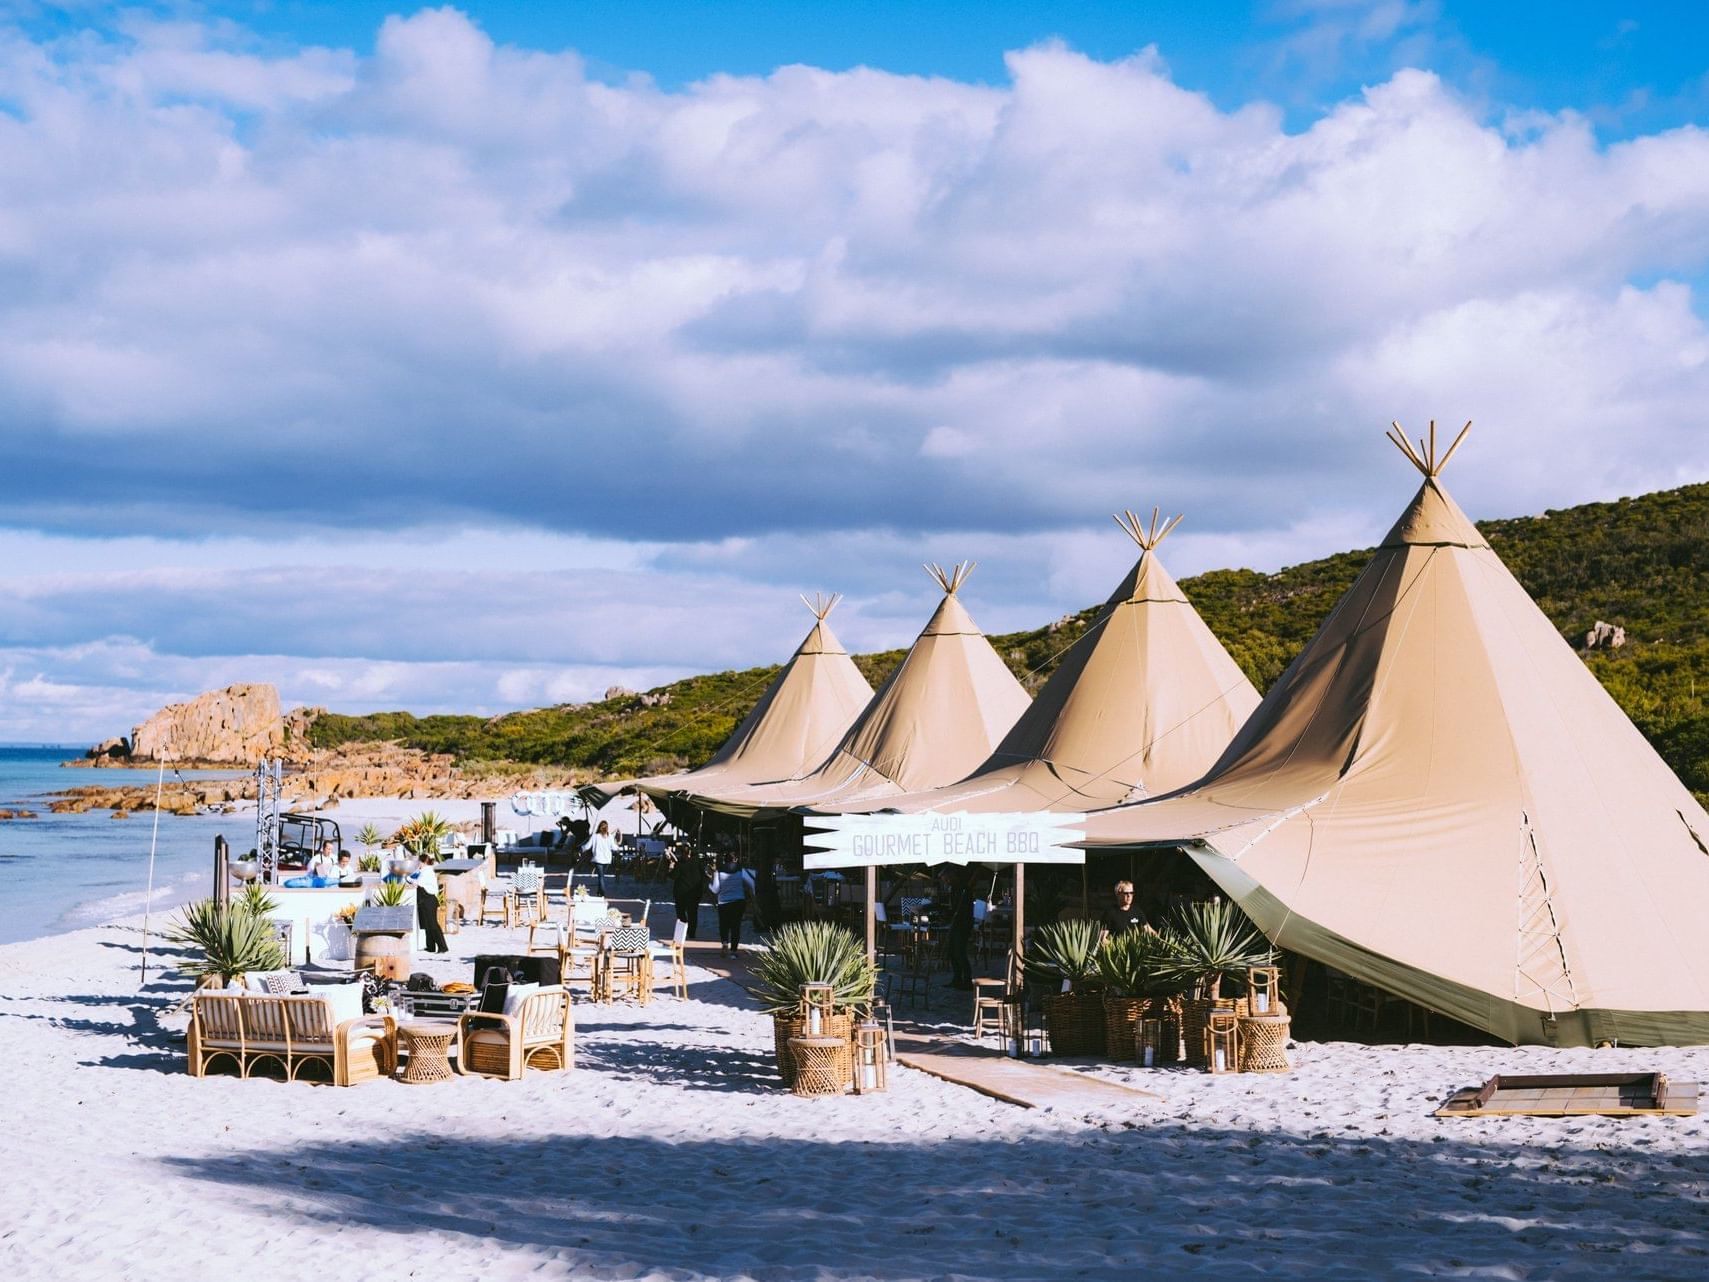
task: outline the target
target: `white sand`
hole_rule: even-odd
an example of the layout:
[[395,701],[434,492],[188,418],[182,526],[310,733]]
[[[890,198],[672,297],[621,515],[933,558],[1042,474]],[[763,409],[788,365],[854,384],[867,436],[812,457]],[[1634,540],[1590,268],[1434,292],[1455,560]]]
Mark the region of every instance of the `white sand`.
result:
[[[734,985],[698,972],[689,1002],[662,996],[647,1008],[580,1006],[579,1069],[508,1083],[472,1078],[416,1088],[384,1080],[349,1089],[185,1075],[179,1020],[162,1014],[185,986],[174,978],[138,990],[136,925],[127,923],[0,949],[0,1082],[12,1121],[0,1133],[0,1169],[8,1173],[0,1227],[0,1276],[7,1278],[509,1278],[996,1279],[1279,1276],[1324,1279],[1406,1276],[1676,1279],[1709,1275],[1709,1119],[1436,1121],[1428,1113],[1448,1090],[1504,1069],[1659,1068],[1678,1078],[1709,1079],[1709,1051],[1547,1052],[1322,1044],[1299,1047],[1297,1075],[1259,1078],[1095,1068],[1160,1093],[1120,1116],[1024,1111],[903,1069],[886,1097],[801,1101],[778,1089],[770,1063],[770,1027]],[[492,927],[452,937],[458,954],[495,950],[502,932]]]

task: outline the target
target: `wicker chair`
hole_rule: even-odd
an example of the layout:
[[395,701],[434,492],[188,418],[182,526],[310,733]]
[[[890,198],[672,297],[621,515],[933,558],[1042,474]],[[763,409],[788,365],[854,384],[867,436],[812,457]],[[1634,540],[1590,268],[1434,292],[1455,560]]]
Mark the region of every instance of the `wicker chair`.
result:
[[195,993],[188,1037],[188,1072],[202,1078],[216,1059],[229,1058],[244,1079],[264,1060],[279,1064],[288,1080],[296,1080],[299,1072],[309,1063],[322,1063],[334,1085],[347,1086],[388,1075],[396,1069],[398,1053],[395,1021],[389,1016],[367,1016],[333,1025],[331,1009],[323,996],[276,996],[219,992]]
[[562,987],[544,988],[523,1000],[515,1013],[500,1015],[468,1013],[458,1020],[460,1051],[458,1072],[501,1077],[505,1080],[520,1080],[526,1068],[569,1069],[574,1067],[574,1024],[571,994]]

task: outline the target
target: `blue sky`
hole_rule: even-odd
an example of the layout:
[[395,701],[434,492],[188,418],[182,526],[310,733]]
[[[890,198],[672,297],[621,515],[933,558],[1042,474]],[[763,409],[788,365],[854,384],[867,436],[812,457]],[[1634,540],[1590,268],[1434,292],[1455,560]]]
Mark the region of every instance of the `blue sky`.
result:
[[1449,482],[1474,515],[1510,514],[1705,478],[1709,240],[1709,19],[1703,6],[1300,2],[1254,5],[487,5],[426,9],[359,3],[44,5],[0,1],[0,741],[106,737],[168,699],[236,680],[275,680],[288,703],[495,712],[782,657],[806,628],[796,591],[846,592],[837,623],[854,646],[904,644],[933,604],[920,560],[980,560],[965,599],[991,630],[1035,625],[1103,596],[1130,555],[1107,513],[1156,503],[1188,515],[1167,556],[1177,574],[1233,563],[1270,567],[1371,541],[1408,496],[1409,477],[1380,436],[1389,417],[1479,422]]
[[[578,50],[602,74],[616,80],[639,71],[672,89],[714,74],[762,75],[791,62],[839,70],[865,65],[900,73],[1000,84],[1005,78],[1004,53],[1054,37],[1097,59],[1114,60],[1156,44],[1177,79],[1229,109],[1260,95],[1285,107],[1294,126],[1403,66],[1426,64],[1463,91],[1501,109],[1583,112],[1607,138],[1694,122],[1709,101],[1702,51],[1709,42],[1709,6],[1680,2],[1602,3],[1589,0],[1505,0],[1495,3],[1232,0],[1211,5],[1098,2],[1050,5],[1012,0],[930,4],[897,0],[842,4],[668,0],[462,5],[495,40],[535,50]],[[19,5],[26,31],[61,34],[129,12],[218,17],[285,46],[330,45],[371,54],[381,22],[408,7],[371,0],[238,0],[210,4]]]

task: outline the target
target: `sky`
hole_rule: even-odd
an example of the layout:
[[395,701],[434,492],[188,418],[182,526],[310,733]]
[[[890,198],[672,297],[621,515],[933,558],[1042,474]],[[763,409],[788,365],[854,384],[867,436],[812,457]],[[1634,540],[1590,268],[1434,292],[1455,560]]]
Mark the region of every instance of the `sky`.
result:
[[921,561],[978,560],[962,598],[988,631],[1037,626],[1103,598],[1136,554],[1108,516],[1125,507],[1187,514],[1162,556],[1178,576],[1230,564],[1268,569],[1376,541],[1417,480],[1381,435],[1386,424],[1477,423],[1445,480],[1473,516],[1512,515],[1709,479],[1709,6],[1306,0],[1198,5],[579,3],[407,8],[351,0],[107,5],[0,2],[0,742],[87,742],[124,732],[165,702],[237,681],[274,681],[287,705],[491,714],[785,658],[811,623],[797,593],[844,592],[834,624],[851,648],[906,645],[935,604]]

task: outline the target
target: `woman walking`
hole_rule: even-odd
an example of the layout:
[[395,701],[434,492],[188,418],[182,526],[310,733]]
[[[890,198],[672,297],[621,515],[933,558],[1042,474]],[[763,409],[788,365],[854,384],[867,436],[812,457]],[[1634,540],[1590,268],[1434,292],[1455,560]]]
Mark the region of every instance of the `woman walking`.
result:
[[698,855],[693,851],[677,854],[673,874],[673,895],[677,921],[686,925],[686,939],[696,939],[698,911],[707,886],[707,878]]
[[718,908],[721,954],[727,957],[739,952],[741,931],[748,898],[755,888],[753,873],[738,867],[734,855],[725,855],[721,861],[719,869],[711,879],[711,886]]
[[605,871],[613,864],[614,859],[615,841],[605,820],[601,820],[590,840],[590,847],[599,897],[606,897]]

